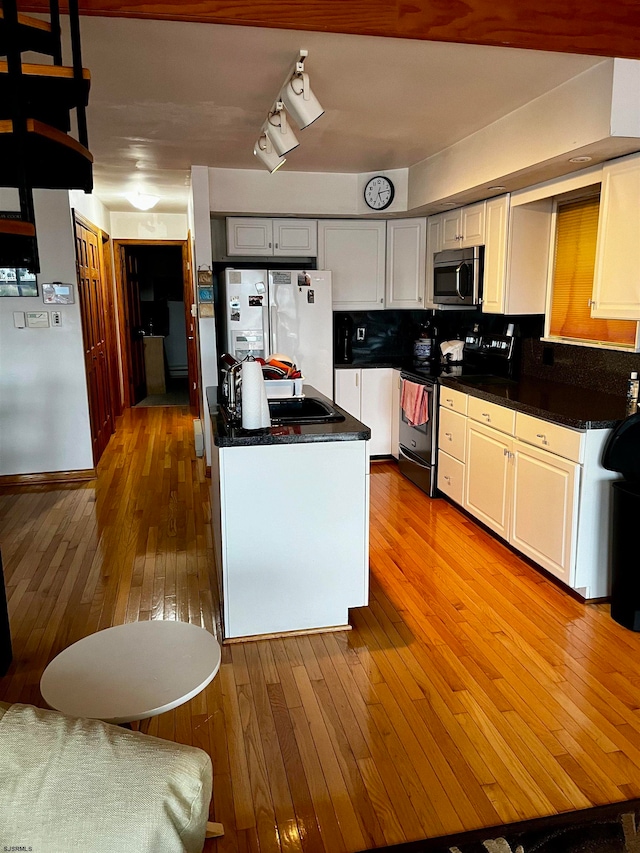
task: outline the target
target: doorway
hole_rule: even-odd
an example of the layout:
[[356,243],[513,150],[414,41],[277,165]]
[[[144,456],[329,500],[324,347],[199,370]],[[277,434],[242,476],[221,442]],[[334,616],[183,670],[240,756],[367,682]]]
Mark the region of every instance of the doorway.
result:
[[198,410],[197,350],[195,320],[192,316],[193,288],[188,252],[188,241],[166,241],[142,242],[115,240],[121,315],[121,336],[123,343],[123,370],[125,390],[125,404],[129,406],[190,406],[196,417]]

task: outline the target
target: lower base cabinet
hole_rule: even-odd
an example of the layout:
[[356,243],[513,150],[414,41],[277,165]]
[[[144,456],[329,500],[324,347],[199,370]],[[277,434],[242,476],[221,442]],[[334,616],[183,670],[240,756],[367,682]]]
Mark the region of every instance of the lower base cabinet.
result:
[[[610,591],[609,553],[611,482],[619,476],[603,469],[599,461],[610,430],[600,429],[577,431],[518,413],[485,403],[479,406],[476,399],[468,408],[468,417],[440,408],[438,489],[523,554],[587,599],[607,596]],[[504,425],[505,432],[474,419],[474,415]],[[466,441],[461,443],[464,420]],[[501,411],[509,417],[501,418]]]
[[392,419],[393,381],[398,372],[390,368],[345,368],[335,370],[335,387],[334,400],[340,406],[371,429],[370,455],[390,455],[392,451]]

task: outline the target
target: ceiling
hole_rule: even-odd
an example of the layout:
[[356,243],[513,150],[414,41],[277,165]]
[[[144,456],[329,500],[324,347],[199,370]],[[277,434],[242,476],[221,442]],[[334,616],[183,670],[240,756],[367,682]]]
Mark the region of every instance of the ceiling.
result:
[[90,148],[94,156],[95,193],[111,210],[133,210],[122,194],[135,188],[162,196],[156,211],[185,211],[191,165],[246,169],[262,168],[251,153],[262,124],[301,47],[310,51],[306,66],[313,89],[326,111],[320,119],[298,135],[301,145],[288,156],[286,170],[324,172],[367,172],[407,167],[445,148],[601,61],[599,57],[380,37],[167,21],[81,17],[83,64],[91,70],[92,84],[88,114]]

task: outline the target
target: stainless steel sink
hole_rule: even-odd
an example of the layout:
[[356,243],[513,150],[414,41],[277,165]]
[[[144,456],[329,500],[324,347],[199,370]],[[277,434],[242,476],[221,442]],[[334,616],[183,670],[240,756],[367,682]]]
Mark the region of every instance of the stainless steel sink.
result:
[[269,407],[272,424],[318,424],[344,421],[346,419],[331,404],[317,398],[305,397],[300,399],[269,400]]

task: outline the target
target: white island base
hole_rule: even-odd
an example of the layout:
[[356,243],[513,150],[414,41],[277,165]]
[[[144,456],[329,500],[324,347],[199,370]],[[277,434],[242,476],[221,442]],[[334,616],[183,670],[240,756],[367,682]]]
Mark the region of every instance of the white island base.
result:
[[218,578],[222,599],[224,641],[255,639],[264,635],[310,632],[348,626],[348,609],[368,604],[369,468],[368,441],[350,440],[233,447],[212,447],[212,510]]

